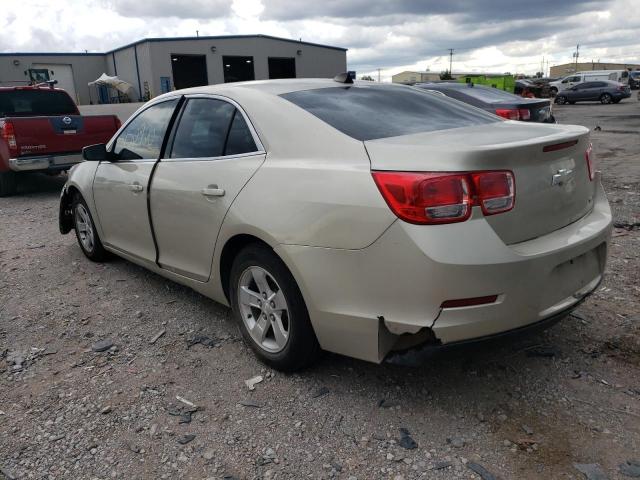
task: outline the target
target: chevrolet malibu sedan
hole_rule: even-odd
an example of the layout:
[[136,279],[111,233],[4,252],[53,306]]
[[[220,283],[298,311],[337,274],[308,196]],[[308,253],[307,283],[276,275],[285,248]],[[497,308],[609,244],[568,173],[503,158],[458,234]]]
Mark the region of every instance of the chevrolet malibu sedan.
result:
[[315,79],[274,80],[201,87],[167,93],[147,103],[125,123],[108,143],[84,148],[85,161],[73,168],[61,195],[60,232],[75,231],[80,248],[90,260],[102,261],[112,252],[231,307],[243,337],[263,362],[282,370],[294,370],[310,364],[322,349],[378,363],[394,352],[479,339],[549,324],[565,316],[596,288],[603,277],[612,216],[594,164],[587,128],[577,126],[512,122],[443,96],[411,87],[355,82],[345,75],[339,81]]

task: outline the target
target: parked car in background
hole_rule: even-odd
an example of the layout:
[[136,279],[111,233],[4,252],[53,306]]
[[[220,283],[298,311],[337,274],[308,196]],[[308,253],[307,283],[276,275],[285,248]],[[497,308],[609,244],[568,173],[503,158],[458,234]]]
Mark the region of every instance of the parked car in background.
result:
[[580,126],[536,124],[508,121],[445,96],[410,87],[352,80],[344,74],[335,81],[327,79],[294,79],[220,84],[167,93],[144,105],[108,143],[84,148],[85,161],[72,169],[60,199],[60,231],[67,234],[74,228],[81,251],[92,261],[102,261],[110,251],[231,307],[242,336],[260,359],[276,369],[295,370],[311,363],[321,349],[380,363],[390,352],[467,341],[530,327],[545,327],[569,314],[602,280],[612,222],[611,211],[593,163],[588,129]]
[[568,103],[572,104],[582,101],[599,101],[604,104],[617,103],[623,99],[631,97],[630,87],[621,83],[612,81],[594,81],[579,84],[558,93],[555,100],[557,104],[563,104]]
[[626,70],[605,70],[597,71],[593,71],[577,72],[577,73],[567,76],[560,80],[549,83],[551,94],[555,95],[559,92],[581,83],[593,81],[613,81],[625,84],[628,83],[629,72]]
[[549,100],[543,99],[529,99],[494,88],[466,83],[446,83],[424,83],[416,84],[415,87],[442,93],[447,96],[482,109],[489,112],[510,120],[515,120],[548,123],[554,123],[555,119],[552,114]]
[[629,72],[629,85],[631,89],[640,89],[640,71],[633,71]]
[[107,141],[120,127],[120,121],[116,115],[81,116],[77,107],[66,91],[48,85],[31,86],[0,87],[0,196],[15,194],[19,176],[27,173],[38,172],[53,174],[68,170],[72,166],[81,161],[81,151],[84,146]]

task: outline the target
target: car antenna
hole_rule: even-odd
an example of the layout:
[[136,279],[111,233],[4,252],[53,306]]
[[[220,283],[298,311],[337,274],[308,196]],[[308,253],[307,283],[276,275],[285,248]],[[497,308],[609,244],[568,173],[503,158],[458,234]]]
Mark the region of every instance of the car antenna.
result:
[[355,72],[351,71],[346,71],[348,72],[341,73],[337,75],[333,78],[333,80],[340,83],[349,84],[354,84],[353,79],[355,75]]

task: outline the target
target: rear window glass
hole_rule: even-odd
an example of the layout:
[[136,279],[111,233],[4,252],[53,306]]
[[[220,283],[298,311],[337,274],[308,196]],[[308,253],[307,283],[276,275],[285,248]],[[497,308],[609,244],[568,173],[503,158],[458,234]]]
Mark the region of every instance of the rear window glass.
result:
[[486,102],[507,101],[521,100],[513,94],[493,88],[489,88],[467,87],[467,88],[456,90],[463,94]]
[[72,115],[77,113],[75,105],[68,95],[64,92],[52,90],[9,90],[5,91],[0,91],[0,116],[25,116]]
[[386,86],[350,86],[348,87],[334,87],[285,93],[281,96],[314,115],[343,133],[361,141],[384,138],[502,121],[494,116],[443,96],[421,91],[416,89]]

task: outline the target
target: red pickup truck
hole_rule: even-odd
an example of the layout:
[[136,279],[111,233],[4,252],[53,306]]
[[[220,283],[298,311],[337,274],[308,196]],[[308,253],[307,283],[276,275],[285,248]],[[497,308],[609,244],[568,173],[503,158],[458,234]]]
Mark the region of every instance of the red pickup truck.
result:
[[73,165],[82,161],[81,152],[84,146],[107,142],[122,124],[116,115],[82,116],[71,98],[64,90],[46,86],[30,86],[0,87],[0,196],[15,194],[20,174],[32,172],[40,172],[55,174],[70,169]]

